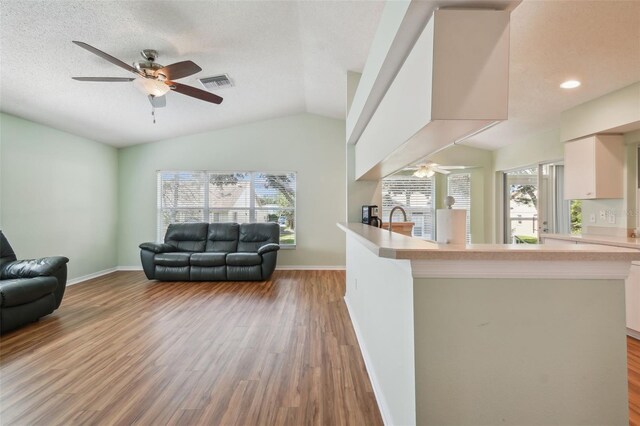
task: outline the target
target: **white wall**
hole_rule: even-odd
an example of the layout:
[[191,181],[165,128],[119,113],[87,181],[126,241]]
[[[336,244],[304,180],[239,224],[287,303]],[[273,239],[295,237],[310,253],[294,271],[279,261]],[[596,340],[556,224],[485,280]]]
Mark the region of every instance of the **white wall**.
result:
[[70,257],[68,278],[72,279],[116,267],[117,185],[117,152],[115,148],[6,114],[0,114],[0,188],[0,222],[3,230],[20,259],[58,255]]
[[345,220],[345,148],[344,144],[345,122],[309,114],[301,114],[147,144],[119,149],[119,206],[118,259],[120,266],[140,266],[138,244],[156,239],[156,170],[210,170],[297,171],[297,190],[296,249],[279,251],[278,266],[345,266],[345,247],[344,234],[334,225]]
[[371,252],[353,235],[347,235],[347,268],[345,301],[350,315],[383,419],[386,425],[412,425],[416,423],[414,336],[413,283],[410,261],[381,258]]

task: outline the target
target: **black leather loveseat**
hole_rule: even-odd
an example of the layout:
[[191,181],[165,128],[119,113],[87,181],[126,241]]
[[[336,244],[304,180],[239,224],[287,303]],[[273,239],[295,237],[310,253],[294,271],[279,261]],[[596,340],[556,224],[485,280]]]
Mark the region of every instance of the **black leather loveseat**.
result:
[[26,260],[18,260],[12,248],[2,232],[0,230],[0,333],[6,332],[35,321],[41,317],[51,313],[60,306],[66,287],[68,258],[60,256]]
[[140,245],[142,266],[147,278],[165,281],[215,281],[226,280],[233,281],[266,280],[270,277],[276,266],[279,237],[279,225],[275,223],[247,223],[243,224],[231,223],[187,223],[187,224],[169,224],[165,237],[164,243],[144,243]]

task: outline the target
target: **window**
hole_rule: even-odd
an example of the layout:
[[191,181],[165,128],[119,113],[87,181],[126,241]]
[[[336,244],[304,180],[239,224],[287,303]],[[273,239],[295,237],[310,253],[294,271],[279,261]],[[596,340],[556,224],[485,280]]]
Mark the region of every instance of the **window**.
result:
[[[434,208],[435,184],[433,178],[419,178],[412,176],[393,176],[383,179],[382,184],[382,220],[387,222],[391,209],[395,206],[400,206],[404,208],[407,214],[407,220],[415,223],[412,236],[430,240],[435,240],[435,219]],[[393,217],[397,219],[398,211]]]
[[539,235],[549,233],[580,233],[582,228],[582,204],[580,200],[564,200],[564,166],[560,163],[540,163],[530,167],[503,172],[503,193],[504,243],[535,244],[539,243]]
[[157,175],[158,185],[157,205],[158,209],[157,234],[159,241],[163,239],[169,223],[206,222],[236,222],[240,223],[275,222],[280,225],[280,244],[284,246],[295,246],[296,176],[294,172],[278,173],[250,172],[175,171],[159,171]]
[[467,211],[466,218],[466,239],[469,244],[471,241],[471,228],[470,221],[471,199],[471,174],[465,173],[449,174],[447,178],[448,194],[456,199],[453,208],[464,209]]

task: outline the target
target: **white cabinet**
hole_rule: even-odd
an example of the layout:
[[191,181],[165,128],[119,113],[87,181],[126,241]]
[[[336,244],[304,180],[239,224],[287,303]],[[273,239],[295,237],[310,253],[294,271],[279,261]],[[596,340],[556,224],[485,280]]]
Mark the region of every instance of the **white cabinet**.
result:
[[631,267],[630,274],[625,284],[626,310],[626,318],[627,328],[628,328],[634,331],[640,336],[640,262],[633,262]]
[[623,137],[618,135],[596,135],[565,143],[564,173],[565,185],[564,198],[568,200],[575,199],[623,198],[624,180],[624,144]]

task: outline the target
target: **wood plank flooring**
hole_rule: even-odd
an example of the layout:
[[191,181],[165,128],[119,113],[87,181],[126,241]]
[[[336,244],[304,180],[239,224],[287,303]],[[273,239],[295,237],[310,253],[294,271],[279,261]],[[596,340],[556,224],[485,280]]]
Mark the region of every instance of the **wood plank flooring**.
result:
[[[271,281],[263,283],[164,283],[147,281],[141,272],[119,272],[68,288],[61,309],[37,322],[0,338],[0,425],[61,424],[171,424],[270,425],[274,424],[377,425],[382,423],[358,346],[343,300],[345,275],[336,271],[277,271]],[[631,426],[640,426],[640,342],[628,337],[629,404]]]
[[345,274],[338,271],[277,271],[271,281],[248,283],[164,283],[147,281],[141,272],[118,272],[68,288],[60,310],[38,322],[3,336],[0,342],[0,421],[2,425],[21,424],[73,424],[296,425],[313,424],[336,425],[378,425],[382,422],[343,299]]
[[640,426],[640,341],[627,337],[628,357],[628,370],[629,392],[629,396],[630,426]]

